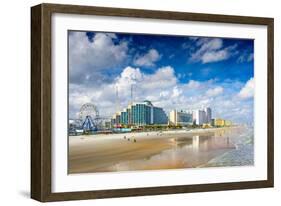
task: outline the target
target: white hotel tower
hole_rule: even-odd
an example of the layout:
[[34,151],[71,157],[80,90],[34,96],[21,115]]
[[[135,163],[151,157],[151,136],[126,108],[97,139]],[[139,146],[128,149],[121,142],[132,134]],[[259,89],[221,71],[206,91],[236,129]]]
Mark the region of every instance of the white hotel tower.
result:
[[211,108],[207,107],[202,110],[195,110],[193,113],[193,121],[194,121],[196,125],[201,125],[207,123],[211,123],[212,115]]

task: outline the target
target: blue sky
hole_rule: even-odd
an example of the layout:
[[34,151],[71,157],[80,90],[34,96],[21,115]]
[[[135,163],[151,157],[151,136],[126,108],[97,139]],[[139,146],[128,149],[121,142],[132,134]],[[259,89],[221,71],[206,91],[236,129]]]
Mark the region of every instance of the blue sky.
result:
[[121,107],[125,107],[130,100],[130,86],[134,86],[134,101],[141,101],[145,99],[151,100],[154,105],[163,107],[168,112],[172,109],[199,109],[209,105],[213,110],[214,116],[229,119],[237,122],[252,123],[253,119],[254,69],[254,41],[247,39],[214,38],[200,37],[152,35],[146,34],[133,34],[71,31],[69,35],[69,116],[74,119],[82,103],[92,102],[97,105],[102,116],[111,116],[116,110],[115,90],[117,85],[120,95],[120,101]]

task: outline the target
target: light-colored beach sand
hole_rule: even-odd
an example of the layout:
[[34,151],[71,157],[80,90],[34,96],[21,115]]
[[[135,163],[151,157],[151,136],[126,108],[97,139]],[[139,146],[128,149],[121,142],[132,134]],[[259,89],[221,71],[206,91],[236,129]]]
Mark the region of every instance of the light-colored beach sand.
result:
[[100,172],[119,171],[137,170],[158,169],[169,169],[195,167],[202,165],[214,158],[225,153],[227,151],[235,149],[235,145],[233,144],[231,139],[243,132],[245,128],[238,127],[232,128],[220,128],[185,130],[181,130],[157,132],[151,132],[115,134],[101,134],[95,135],[73,136],[69,137],[69,174],[80,173]]

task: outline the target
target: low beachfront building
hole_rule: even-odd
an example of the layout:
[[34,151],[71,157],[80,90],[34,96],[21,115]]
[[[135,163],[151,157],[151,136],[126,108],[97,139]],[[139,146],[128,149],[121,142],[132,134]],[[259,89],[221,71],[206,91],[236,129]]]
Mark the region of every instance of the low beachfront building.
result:
[[121,123],[121,114],[122,113],[118,112],[116,114],[115,113],[111,119],[111,125],[115,127],[120,127]]
[[229,126],[228,127],[232,125],[232,121],[229,120],[225,120],[225,126]]
[[215,119],[214,126],[221,127],[225,126],[225,120],[223,119],[217,118],[219,119]]
[[232,122],[233,121],[222,119],[223,118],[218,118],[216,119],[212,119],[212,121],[211,125],[217,127],[228,127],[233,125]]

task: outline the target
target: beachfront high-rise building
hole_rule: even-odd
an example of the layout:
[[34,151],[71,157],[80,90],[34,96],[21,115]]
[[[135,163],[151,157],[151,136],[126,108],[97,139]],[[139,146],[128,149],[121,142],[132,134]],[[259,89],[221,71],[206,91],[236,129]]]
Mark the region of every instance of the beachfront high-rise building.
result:
[[156,107],[153,106],[153,124],[167,124],[168,122],[168,118],[166,114],[163,109],[164,108]]
[[[152,124],[153,122],[153,105],[148,102],[142,102],[138,103],[135,103],[128,107],[130,115],[130,121],[128,118],[128,122],[133,125],[141,125]],[[126,122],[121,122],[124,124],[126,124]]]
[[195,124],[200,125],[207,124],[211,124],[212,120],[212,112],[211,108],[207,107],[202,110],[197,110],[193,111],[193,122],[194,120]]
[[[115,125],[115,126],[119,124],[122,125],[135,125],[140,126],[144,125],[157,124],[166,124],[168,123],[168,119],[166,114],[163,109],[159,107],[155,107],[150,101],[146,100],[147,101],[141,102],[131,103],[128,107],[123,110],[123,111],[114,115],[111,122]],[[120,119],[118,115],[118,114],[120,114]]]
[[172,110],[169,115],[169,123],[173,125],[192,125],[193,123],[192,113],[184,111],[180,110],[182,111]]
[[212,115],[212,113],[211,108],[207,107],[204,109],[206,117],[206,122],[204,123],[211,123]]
[[193,112],[193,119],[196,125],[201,125],[205,123],[206,119],[206,114],[204,110],[197,110]]

